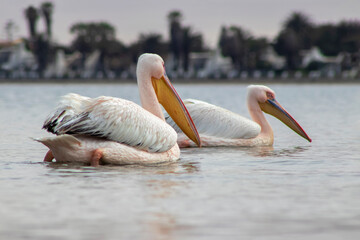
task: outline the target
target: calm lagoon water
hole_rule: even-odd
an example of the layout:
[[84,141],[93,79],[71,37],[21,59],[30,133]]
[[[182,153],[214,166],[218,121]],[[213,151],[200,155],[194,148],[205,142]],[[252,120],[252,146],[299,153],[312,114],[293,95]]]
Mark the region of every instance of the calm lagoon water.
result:
[[[131,84],[0,84],[0,239],[230,239],[360,239],[360,85],[352,84],[303,84],[268,84],[277,94],[277,99],[298,121],[314,141],[309,143],[294,133],[275,118],[268,116],[275,133],[275,145],[271,148],[221,148],[183,149],[180,161],[174,164],[149,167],[133,166],[102,166],[98,168],[74,165],[48,164],[41,162],[47,149],[30,138],[48,135],[41,128],[44,119],[55,106],[60,96],[70,92],[91,96],[108,95],[124,98],[139,102],[137,86]],[[201,84],[197,85],[175,84],[181,98],[195,98],[212,102],[248,117],[245,101],[246,84]]]

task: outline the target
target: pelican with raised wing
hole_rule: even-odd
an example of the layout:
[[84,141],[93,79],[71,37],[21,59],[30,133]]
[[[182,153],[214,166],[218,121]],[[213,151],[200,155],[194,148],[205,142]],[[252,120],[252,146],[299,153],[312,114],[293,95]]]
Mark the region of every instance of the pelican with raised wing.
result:
[[[291,115],[275,100],[275,92],[266,86],[258,85],[252,85],[248,87],[247,96],[247,105],[252,121],[228,110],[202,101],[191,99],[183,100],[194,122],[201,137],[202,142],[202,146],[273,146],[274,138],[273,130],[264,115],[263,112],[273,115],[301,136],[310,142],[312,141],[307,134]],[[182,147],[189,147],[194,146],[189,140],[175,124],[169,116],[166,117],[167,122],[174,127],[178,134],[178,144]]]
[[51,161],[55,158],[57,162],[74,162],[89,163],[94,166],[104,163],[117,164],[148,164],[174,161],[179,159],[180,151],[176,142],[177,134],[172,127],[166,123],[160,104],[175,121],[185,134],[200,147],[200,139],[193,122],[182,101],[167,77],[162,58],[155,54],[144,54],[139,57],[136,74],[142,107],[130,101],[118,98],[101,96],[96,98],[89,98],[74,94],[65,95],[60,102],[59,106],[49,116],[44,123],[43,128],[59,136],[35,139],[50,148],[43,161]]

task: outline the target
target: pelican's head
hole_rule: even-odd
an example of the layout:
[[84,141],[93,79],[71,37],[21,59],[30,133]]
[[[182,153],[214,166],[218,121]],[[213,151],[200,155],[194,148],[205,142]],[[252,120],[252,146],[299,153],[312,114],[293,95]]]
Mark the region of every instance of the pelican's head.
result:
[[[163,59],[159,55],[155,54],[145,53],[140,56],[138,60],[137,69],[138,82],[139,88],[146,89],[152,88],[156,95],[158,101],[164,108],[174,121],[187,136],[199,146],[201,146],[201,143],[199,135],[191,117],[183,102],[177,93],[166,74],[164,63]],[[152,94],[148,93],[143,94],[145,98]],[[146,100],[142,98],[142,105],[146,104]]]
[[[165,71],[164,65],[164,61],[159,55],[155,54],[148,53],[144,53],[138,58],[137,69],[137,75],[144,74],[149,74],[151,78],[152,77],[155,77],[159,79],[164,75]],[[140,80],[140,78],[137,79]]]
[[270,114],[277,118],[298,134],[310,142],[312,141],[310,138],[302,128],[292,116],[281,106],[279,102],[276,101],[275,96],[275,92],[269,88],[265,86],[259,85],[250,85],[248,88],[248,100],[249,108],[252,108],[251,104],[254,104],[254,101],[250,101],[250,99],[255,99],[263,112]]

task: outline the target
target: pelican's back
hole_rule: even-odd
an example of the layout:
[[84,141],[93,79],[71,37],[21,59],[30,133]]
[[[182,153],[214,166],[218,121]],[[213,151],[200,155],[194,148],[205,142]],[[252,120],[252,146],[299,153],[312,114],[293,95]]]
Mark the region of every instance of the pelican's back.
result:
[[89,98],[74,94],[68,94],[62,98],[59,105],[50,116],[46,120],[43,127],[49,131],[58,135],[65,134],[78,134],[88,136],[94,136],[126,144],[134,147],[152,152],[163,152],[168,150],[176,144],[177,135],[175,131],[167,124],[162,120],[133,102],[118,98],[101,96],[96,98]]
[[[217,137],[235,139],[247,139],[256,137],[260,132],[260,126],[256,123],[248,119],[230,111],[226,109],[201,101],[193,99],[185,99],[184,103],[189,112],[200,135],[212,136]],[[181,132],[181,131],[169,116],[166,116],[166,120],[177,132]]]

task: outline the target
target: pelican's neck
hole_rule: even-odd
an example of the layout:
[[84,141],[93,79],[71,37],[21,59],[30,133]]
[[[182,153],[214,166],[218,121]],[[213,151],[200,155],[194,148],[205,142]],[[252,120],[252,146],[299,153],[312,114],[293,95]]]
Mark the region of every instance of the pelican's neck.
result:
[[139,93],[142,107],[151,113],[158,117],[164,121],[165,121],[164,115],[161,108],[152,84],[151,76],[148,72],[144,71],[138,71],[137,73],[137,77]]
[[264,137],[269,138],[269,139],[272,143],[274,138],[273,134],[273,131],[270,124],[269,123],[265,117],[265,116],[259,105],[258,101],[254,98],[249,97],[248,100],[248,109],[252,119],[261,126],[261,131],[259,135],[260,137]]

